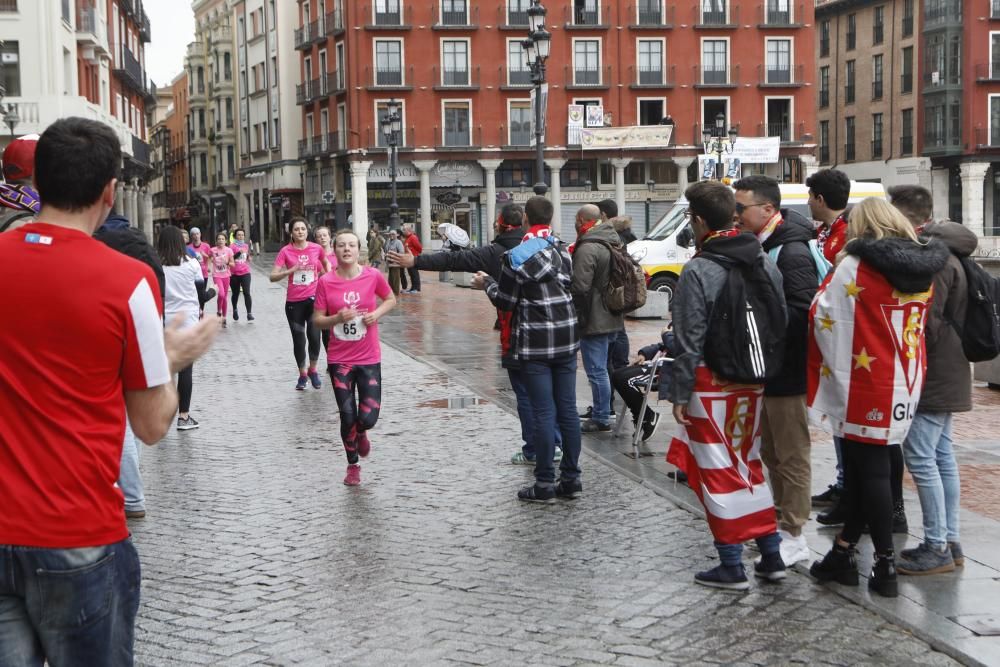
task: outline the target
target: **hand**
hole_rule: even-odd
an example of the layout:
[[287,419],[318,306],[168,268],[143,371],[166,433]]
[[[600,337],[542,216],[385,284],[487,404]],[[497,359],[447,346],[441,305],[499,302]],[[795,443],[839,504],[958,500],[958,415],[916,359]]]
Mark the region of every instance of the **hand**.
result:
[[340,310],[337,315],[341,323],[349,322],[359,317],[360,315],[357,310],[353,307],[345,307]]
[[373,312],[363,314],[362,319],[363,323],[367,326],[371,326],[375,324],[378,320],[378,316]]
[[172,373],[176,373],[186,368],[199,358],[209,349],[220,329],[222,320],[216,317],[206,317],[190,328],[181,329],[185,319],[184,315],[178,315],[169,323],[164,332],[164,346]]
[[640,353],[638,353],[632,363],[633,366],[637,366],[640,365],[646,361],[646,358]]
[[690,426],[691,422],[688,416],[688,404],[675,404],[673,408],[673,415],[676,422],[681,425]]
[[471,285],[473,289],[481,290],[485,289],[486,280],[489,276],[485,272],[479,271],[471,278]]
[[388,261],[399,267],[406,268],[412,268],[415,264],[415,257],[409,253],[388,252]]

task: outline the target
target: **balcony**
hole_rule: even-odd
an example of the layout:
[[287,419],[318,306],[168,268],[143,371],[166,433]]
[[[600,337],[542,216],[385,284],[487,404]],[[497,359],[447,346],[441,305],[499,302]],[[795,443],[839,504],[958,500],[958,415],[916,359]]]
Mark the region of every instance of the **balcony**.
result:
[[740,82],[740,64],[727,69],[720,69],[710,66],[699,66],[697,65],[693,67],[695,84],[695,88],[734,88],[739,86]]
[[116,67],[113,71],[122,81],[136,92],[148,97],[150,93],[149,89],[147,85],[145,75],[140,64],[129,49],[125,48],[122,51],[122,61],[120,66]]
[[[385,138],[380,127],[373,128],[369,126],[366,129],[365,135],[366,139],[364,144],[369,151],[381,149],[388,153],[388,146],[385,142]],[[397,150],[412,150],[416,131],[414,126],[403,127],[403,135],[401,144]]]
[[526,66],[522,68],[513,68],[500,66],[498,79],[500,89],[532,87],[532,75],[530,70]]
[[294,35],[294,48],[298,50],[308,50],[317,41],[325,40],[326,34],[324,27],[324,21],[317,19],[295,30]]
[[762,29],[773,28],[798,28],[803,27],[803,22],[795,20],[799,17],[804,16],[805,9],[803,4],[799,4],[796,8],[795,14],[792,13],[793,6],[788,2],[788,9],[783,9],[773,6],[773,3],[767,1],[766,6],[760,8],[758,28]]
[[611,14],[611,6],[604,7],[603,15],[599,4],[586,3],[581,7],[566,7],[564,12],[565,22],[564,27],[568,29],[608,29],[607,19]]
[[150,166],[150,147],[151,146],[134,135],[132,135],[132,155],[131,159],[135,162],[147,168]]
[[329,134],[314,136],[310,138],[299,140],[298,145],[298,155],[300,159],[305,159],[317,157],[330,153],[330,145],[328,141]]
[[365,72],[366,87],[370,90],[395,90],[399,91],[412,90],[412,84],[414,76],[412,65],[406,70],[396,68],[382,69],[374,68],[366,65]]
[[435,126],[434,130],[434,147],[438,150],[460,150],[477,149],[482,146],[482,126],[473,126],[469,125],[463,130],[446,130],[442,133],[441,127]]
[[515,30],[524,31],[529,25],[529,20],[526,9],[528,3],[525,1],[525,9],[521,10],[517,9],[508,9],[506,1],[502,6],[497,8],[497,26],[502,30]]
[[629,27],[633,29],[668,29],[673,27],[673,23],[675,8],[672,2],[667,8],[665,13],[662,4],[656,0],[650,0],[648,1],[640,1],[637,7],[629,7],[628,12],[628,16],[636,16],[637,22]]
[[856,156],[855,153],[855,146],[854,142],[849,142],[845,144],[845,161],[854,161]]
[[900,140],[901,142],[901,155],[911,155],[914,149],[913,144],[913,135],[903,135]]
[[871,159],[878,159],[882,158],[883,152],[883,143],[881,139],[873,139],[871,142]]
[[435,65],[432,68],[433,81],[435,82],[434,89],[438,91],[454,89],[478,90],[480,86],[480,67],[476,66],[471,68],[457,69],[442,69]]
[[930,27],[937,28],[952,25],[960,28],[963,24],[963,2],[960,0],[925,0],[924,5],[924,23],[926,29]]
[[667,69],[660,67],[638,67],[630,66],[630,78],[633,82],[629,87],[633,89],[654,89],[673,88],[676,82],[676,66],[672,65]]
[[882,99],[884,86],[882,80],[876,80],[872,82],[872,100],[878,100]]
[[344,32],[343,12],[339,8],[326,14],[324,25],[326,35],[332,36],[336,36]]
[[364,26],[368,30],[408,30],[412,28],[412,4],[402,7],[398,4],[394,7],[390,9],[387,2],[386,9],[381,11],[376,8],[373,14],[371,6],[363,6],[363,16],[372,17],[374,21]]
[[976,81],[982,83],[1000,82],[1000,61],[991,63],[979,63],[975,65],[975,71]]
[[344,142],[346,137],[338,132],[332,132],[327,134],[327,140],[326,145],[328,153],[334,153],[346,150],[346,145]]
[[106,57],[111,56],[110,52],[107,33],[106,23],[101,20],[94,7],[78,7],[76,17],[76,32],[77,42],[84,47],[84,56],[91,62],[99,61],[101,56]]
[[976,146],[976,151],[983,151],[994,152],[1000,149],[1000,127],[994,127],[992,133],[986,128],[975,128]]
[[765,88],[780,88],[799,87],[804,86],[804,65],[799,65],[793,68],[789,68],[769,69],[762,65],[758,65],[758,87]]
[[[436,30],[469,30],[478,28],[479,10],[478,6],[472,8],[467,4],[455,2],[442,3],[438,2],[435,6],[435,14],[440,19],[432,26]],[[447,10],[445,4],[449,5]]]
[[140,39],[143,43],[147,43],[151,42],[151,24],[147,14],[143,9],[140,13],[138,20]]
[[567,90],[582,89],[606,89],[610,87],[611,73],[611,66],[606,66],[603,71],[599,68],[576,68],[566,65],[564,68],[564,85]]
[[328,73],[328,74],[296,86],[296,105],[312,104],[311,103],[342,91],[336,87],[338,80],[336,73]]
[[739,17],[740,5],[733,7],[727,12],[725,9],[720,9],[708,11],[701,10],[700,3],[696,3],[700,6],[693,7],[692,21],[695,29],[736,29],[740,22]]

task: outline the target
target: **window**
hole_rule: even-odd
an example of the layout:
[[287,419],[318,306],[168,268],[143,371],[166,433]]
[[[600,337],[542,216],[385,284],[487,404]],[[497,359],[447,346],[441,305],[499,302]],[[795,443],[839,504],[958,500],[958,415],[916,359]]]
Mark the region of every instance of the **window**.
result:
[[232,145],[227,145],[227,152],[228,178],[231,180],[235,178],[235,147]]
[[[724,119],[724,127],[729,127],[729,98],[702,98],[702,126],[714,129],[717,116],[722,113]],[[699,131],[699,140],[701,134]]]
[[877,113],[872,115],[872,138],[871,155],[872,159],[881,158],[883,153],[883,113]]
[[728,42],[724,40],[705,39],[702,43],[702,84],[728,84]]
[[664,84],[663,67],[663,42],[659,40],[639,40],[638,45],[638,64],[639,74],[638,83],[642,85]]
[[768,39],[766,43],[766,83],[791,83],[791,41],[787,39]]
[[658,125],[665,116],[665,100],[661,98],[655,99],[638,99],[638,125]]
[[199,156],[200,185],[207,185],[208,181],[208,171],[207,154],[202,152]]
[[913,109],[905,109],[902,111],[901,124],[901,155],[908,155],[913,153]]
[[462,40],[443,40],[442,45],[442,79],[441,84],[447,86],[464,86],[469,85],[469,52],[469,42]]
[[375,25],[402,25],[402,20],[400,5],[400,0],[378,0],[374,3],[375,15]]
[[511,100],[509,104],[509,145],[516,146],[528,146],[531,142],[532,129],[531,108],[531,104],[529,100]]
[[846,61],[845,92],[845,102],[848,104],[853,104],[855,100],[855,85],[856,61],[852,60]]
[[824,120],[819,123],[819,137],[820,153],[819,160],[821,164],[827,164],[830,162],[829,129],[829,121]]
[[375,84],[380,85],[402,85],[403,81],[402,64],[402,42],[398,40],[380,40],[375,42],[376,60],[376,75]]
[[766,23],[770,25],[791,25],[791,17],[790,4],[789,0],[767,0],[766,7]]
[[232,58],[230,52],[223,53],[223,67],[224,77],[225,81],[232,81]]
[[639,0],[638,7],[638,25],[663,25],[663,11],[662,0]]
[[845,136],[845,160],[852,161],[855,159],[855,117],[847,117],[845,120],[846,129]]
[[902,30],[902,37],[905,38],[912,36],[914,32],[914,0],[904,0],[903,5]]
[[574,16],[574,25],[598,25],[599,21],[599,9],[598,0],[573,0]]
[[[271,71],[270,73],[271,87],[275,89],[278,85],[278,65],[276,56],[271,56]],[[263,70],[263,63],[261,66]]]
[[62,17],[63,21],[69,23],[71,17],[70,4],[70,0],[62,0],[61,6],[62,12]]
[[883,54],[873,56],[872,99],[881,99],[883,95]]
[[228,97],[225,100],[226,128],[231,130],[234,126],[233,103],[232,98]]
[[990,108],[990,134],[988,141],[990,146],[995,146],[1000,145],[1000,96],[994,95],[989,96]]
[[205,83],[204,68],[200,66],[197,69],[197,90],[199,94],[204,94],[205,90]]
[[527,11],[530,5],[530,0],[507,0],[507,25],[528,26],[529,22]]
[[272,140],[272,147],[277,149],[280,145],[281,134],[280,133],[280,118],[273,118],[273,130],[271,138]]
[[849,14],[847,18],[846,47],[847,50],[854,50],[856,46],[856,38],[857,34],[856,23],[856,14]]
[[791,141],[792,137],[791,132],[791,117],[792,101],[788,98],[768,98],[766,102],[767,124],[767,136],[772,137],[778,136],[782,142],[786,142]]
[[526,62],[526,55],[520,39],[508,40],[508,85],[531,85],[531,73]]
[[0,12],[17,12],[17,0],[0,0]]
[[345,89],[344,78],[344,60],[345,54],[343,41],[336,44],[336,89],[341,90]]
[[829,106],[829,66],[822,66],[819,71],[819,108],[825,108]]
[[470,103],[463,101],[445,101],[444,106],[444,146],[471,146],[470,129]]
[[830,52],[830,29],[831,25],[829,20],[825,20],[821,22],[820,29],[820,57],[828,57]]
[[[387,113],[387,101],[383,100],[376,103],[376,124],[375,131],[377,135],[377,140],[376,145],[380,147],[387,147],[389,144],[386,137],[381,128],[381,124]],[[405,145],[406,135],[405,118],[405,105],[400,101],[396,101],[399,105],[399,112],[401,120],[401,136],[396,138],[399,146]]]
[[1000,77],[1000,32],[993,32],[990,36],[990,66],[989,79],[995,79]]
[[441,23],[444,25],[468,25],[468,10],[466,0],[441,0]]
[[338,133],[336,149],[343,150],[346,146],[346,105],[340,104],[337,108],[337,133]]
[[21,96],[20,80],[19,41],[4,40],[0,46],[0,78],[4,91],[4,95],[11,97]]
[[596,40],[581,40],[574,40],[574,85],[599,85],[601,81],[600,58],[600,42]]
[[204,109],[199,109],[198,113],[199,123],[199,138],[206,138],[206,117]]
[[901,93],[910,93],[913,89],[913,46],[902,48],[901,79]]
[[701,14],[702,24],[707,25],[723,25],[727,24],[726,0],[701,0]]
[[883,4],[875,7],[873,11],[873,45],[877,45],[883,43],[884,39],[884,24],[885,8]]

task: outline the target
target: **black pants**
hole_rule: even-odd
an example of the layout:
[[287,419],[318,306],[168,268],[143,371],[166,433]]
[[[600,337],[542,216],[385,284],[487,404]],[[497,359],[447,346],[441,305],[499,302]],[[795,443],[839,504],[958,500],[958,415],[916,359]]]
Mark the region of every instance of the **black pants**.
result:
[[[611,377],[613,387],[624,400],[633,417],[633,421],[637,421],[639,417],[639,412],[642,406],[643,392],[648,385],[650,373],[652,372],[652,363],[648,362],[639,365],[629,366],[616,370]],[[653,391],[657,390],[658,381],[654,381]],[[647,406],[647,412],[651,409]]]
[[252,299],[250,290],[251,280],[251,273],[243,275],[232,275],[230,279],[231,297],[234,315],[236,312],[238,300],[242,290],[247,314],[252,314]]
[[421,288],[421,283],[420,279],[419,270],[415,267],[409,267],[407,270],[410,280],[410,290],[419,292]]
[[187,414],[190,410],[191,399],[193,388],[193,364],[179,371],[178,376],[179,413]]
[[[607,369],[609,378],[613,377],[614,372],[629,365],[629,340],[626,332],[624,329],[611,335],[609,339],[608,362]],[[612,414],[614,411],[614,385],[612,384],[611,404],[610,406]]]
[[842,449],[844,473],[844,490],[843,501],[846,505],[847,516],[841,536],[843,540],[853,544],[860,539],[864,525],[868,524],[876,553],[883,554],[893,550],[892,530],[893,496],[891,486],[891,446],[865,444],[845,438],[842,442]]
[[331,377],[340,416],[340,430],[349,464],[358,463],[357,442],[357,433],[372,429],[377,422],[381,405],[381,364],[361,365],[339,364],[330,364],[327,369]]
[[297,366],[301,370],[306,368],[306,346],[308,341],[309,365],[314,365],[320,354],[320,331],[312,325],[313,307],[314,303],[312,298],[302,301],[286,302],[286,316],[292,336],[294,354]]

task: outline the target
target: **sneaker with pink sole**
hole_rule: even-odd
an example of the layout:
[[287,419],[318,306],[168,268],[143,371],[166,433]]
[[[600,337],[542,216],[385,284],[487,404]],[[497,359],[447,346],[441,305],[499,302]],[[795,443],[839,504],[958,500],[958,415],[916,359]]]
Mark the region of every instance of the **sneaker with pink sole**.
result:
[[360,464],[349,464],[347,468],[347,472],[343,483],[348,486],[357,486],[361,484],[360,471]]

